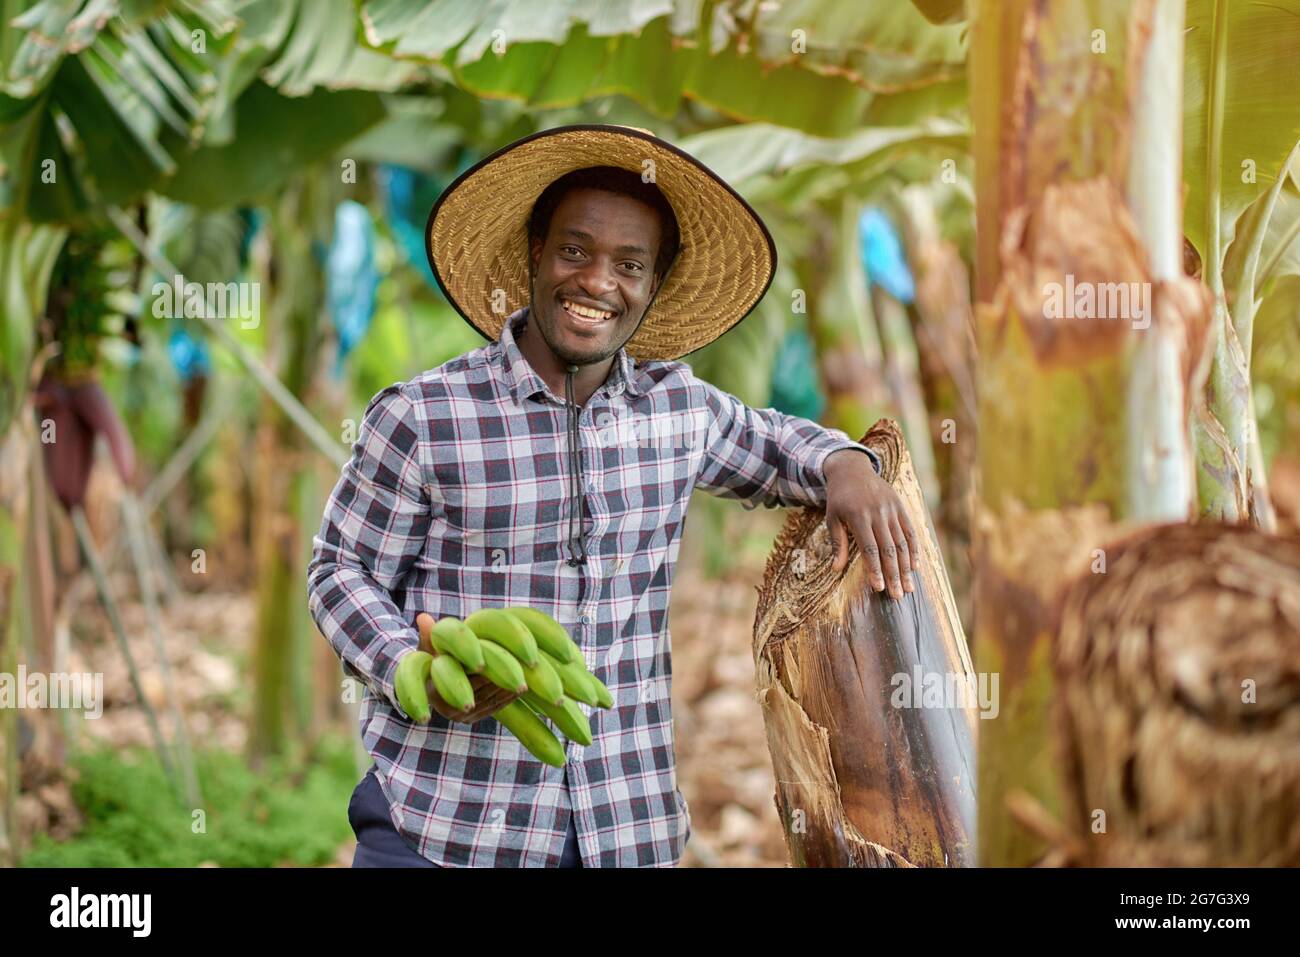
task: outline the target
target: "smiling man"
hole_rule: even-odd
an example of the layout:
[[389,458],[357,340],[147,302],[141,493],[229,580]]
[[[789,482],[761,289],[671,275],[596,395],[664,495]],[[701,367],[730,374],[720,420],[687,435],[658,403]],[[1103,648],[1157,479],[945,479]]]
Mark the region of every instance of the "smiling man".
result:
[[[669,595],[690,495],[697,487],[749,505],[824,507],[842,569],[854,536],[876,589],[898,599],[911,590],[917,547],[907,516],[869,450],[837,431],[770,409],[757,410],[694,376],[680,358],[717,338],[751,312],[772,281],[776,251],[758,215],[710,169],[644,130],[584,125],[550,130],[509,145],[468,171],[449,187],[431,213],[427,238],[431,265],[448,299],[489,343],[373,397],[357,442],[327,505],[308,573],[310,612],[350,673],[365,684],[360,729],[374,764],[354,793],[349,816],[359,841],[354,866],[674,866],[691,834],[688,810],[676,783],[671,710],[671,643],[667,628]],[[614,707],[590,712],[592,745],[567,744],[563,769],[540,763],[490,715],[515,697],[474,676],[475,711],[458,713],[428,688],[436,712],[423,724],[406,714],[393,687],[399,661],[417,649],[419,613],[464,618],[477,609],[527,604],[559,619],[581,648],[587,666],[613,693]]]

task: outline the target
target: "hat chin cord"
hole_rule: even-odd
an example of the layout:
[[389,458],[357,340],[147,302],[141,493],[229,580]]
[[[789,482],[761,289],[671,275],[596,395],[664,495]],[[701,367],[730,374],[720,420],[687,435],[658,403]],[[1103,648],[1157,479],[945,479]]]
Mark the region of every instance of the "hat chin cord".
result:
[[574,400],[573,377],[578,370],[577,364],[569,363],[566,372],[566,410],[568,417],[568,449],[570,461],[569,478],[569,496],[570,504],[568,528],[568,540],[571,556],[566,563],[571,567],[586,565],[586,554],[582,539],[583,478],[581,446],[579,428],[580,409]]
[[[570,464],[569,473],[569,512],[567,528],[567,539],[570,555],[565,563],[571,567],[585,566],[588,561],[582,534],[583,482],[582,452],[579,427],[581,410],[576,404],[573,385],[573,377],[579,370],[579,364],[566,361],[565,393],[567,420],[567,441]],[[645,307],[638,330],[664,283],[662,278]],[[535,276],[530,274],[530,287]]]

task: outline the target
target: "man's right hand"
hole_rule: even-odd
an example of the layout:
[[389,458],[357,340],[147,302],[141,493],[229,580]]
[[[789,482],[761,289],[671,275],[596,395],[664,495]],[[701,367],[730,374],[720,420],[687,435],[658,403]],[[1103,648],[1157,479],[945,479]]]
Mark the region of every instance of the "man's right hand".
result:
[[[508,691],[497,686],[481,675],[468,675],[475,703],[470,711],[455,709],[440,696],[431,680],[426,680],[426,689],[430,706],[446,719],[471,724],[491,715],[519,697],[518,693]],[[433,648],[431,638],[434,619],[427,613],[422,612],[417,616],[416,624],[420,634],[419,649],[431,655],[437,654]]]

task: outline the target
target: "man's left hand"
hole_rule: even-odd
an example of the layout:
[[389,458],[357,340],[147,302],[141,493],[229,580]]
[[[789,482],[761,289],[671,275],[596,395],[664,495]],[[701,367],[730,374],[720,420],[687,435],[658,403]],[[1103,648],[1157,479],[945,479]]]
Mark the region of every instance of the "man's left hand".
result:
[[877,474],[869,457],[857,449],[841,449],[827,457],[824,468],[827,494],[826,523],[837,552],[833,567],[837,573],[846,566],[848,558],[847,530],[851,530],[867,565],[869,583],[877,592],[887,589],[892,598],[901,599],[904,593],[914,592],[912,572],[919,567],[920,550],[914,530],[901,501],[891,486]]

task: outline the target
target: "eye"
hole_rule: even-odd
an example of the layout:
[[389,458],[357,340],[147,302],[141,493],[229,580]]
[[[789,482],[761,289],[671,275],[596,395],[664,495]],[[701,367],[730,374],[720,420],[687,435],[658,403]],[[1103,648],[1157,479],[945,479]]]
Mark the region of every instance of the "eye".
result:
[[581,249],[572,245],[565,245],[559,248],[561,252],[567,255],[578,256],[582,253]]
[[645,268],[639,262],[629,261],[623,264],[625,268],[635,271],[640,271]]

